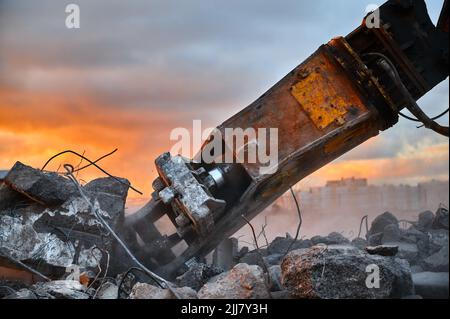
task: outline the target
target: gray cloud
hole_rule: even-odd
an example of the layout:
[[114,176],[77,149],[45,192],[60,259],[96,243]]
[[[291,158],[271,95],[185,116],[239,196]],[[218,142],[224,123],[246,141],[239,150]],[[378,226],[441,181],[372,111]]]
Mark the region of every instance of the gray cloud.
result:
[[[71,1],[81,6],[81,30],[67,30],[64,25],[66,3],[56,0],[27,1],[21,0],[0,0],[0,85],[63,94],[68,97],[85,94],[110,107],[129,108],[137,111],[141,108],[160,110],[167,109],[179,110],[179,118],[201,118],[216,125],[250,103],[315,50],[320,45],[334,36],[347,34],[360,23],[367,1],[336,1],[322,0],[310,1],[288,0],[277,1],[255,0],[208,0],[192,0],[188,1],[160,0],[156,1],[84,0]],[[447,141],[424,129],[417,130],[413,123],[402,120],[396,127],[382,134],[374,148],[362,146],[345,156],[342,160],[393,157],[408,144],[426,140],[430,143],[442,143]],[[427,113],[433,115],[448,107],[448,80],[420,101]],[[440,1],[428,1],[431,16],[437,18],[441,5]],[[379,4],[384,1],[371,1]]]

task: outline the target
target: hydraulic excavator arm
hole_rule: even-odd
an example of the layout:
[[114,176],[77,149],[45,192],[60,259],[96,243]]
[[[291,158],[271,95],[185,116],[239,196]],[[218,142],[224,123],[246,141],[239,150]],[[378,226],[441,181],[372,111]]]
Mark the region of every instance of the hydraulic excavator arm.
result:
[[[261,212],[297,182],[357,146],[396,124],[401,110],[407,107],[426,127],[448,136],[448,130],[427,117],[417,104],[417,100],[448,77],[448,1],[446,1],[438,25],[433,26],[424,1],[389,0],[374,13],[368,15],[358,28],[345,37],[338,37],[325,44],[251,105],[216,128],[224,137],[227,129],[244,129],[276,128],[278,132],[277,169],[270,174],[261,174],[266,165],[258,161],[238,161],[231,163],[224,161],[223,154],[206,154],[217,159],[209,163],[203,160],[205,152],[211,152],[210,146],[219,142],[225,150],[230,145],[213,134],[204,145],[200,154],[193,161],[166,153],[157,158],[155,163],[159,176],[153,183],[154,192],[148,204],[126,220],[126,225],[135,231],[128,238],[130,245],[149,267],[164,275],[173,276],[178,268],[193,258],[204,256],[212,250],[224,239],[232,235],[247,223],[242,216],[249,220]],[[168,216],[178,231],[163,237],[154,223],[164,215]],[[182,240],[187,244],[186,251],[177,256],[170,250]],[[231,153],[236,160],[239,151],[231,146]],[[370,19],[379,19],[370,23],[365,23]]]

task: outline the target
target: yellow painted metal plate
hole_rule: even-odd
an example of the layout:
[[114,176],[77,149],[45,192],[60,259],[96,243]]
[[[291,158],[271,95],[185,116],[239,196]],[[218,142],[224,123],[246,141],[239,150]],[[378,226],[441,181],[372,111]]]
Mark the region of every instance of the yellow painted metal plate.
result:
[[334,64],[327,60],[325,56],[319,54],[312,58],[307,64],[301,72],[302,80],[295,84],[291,89],[291,93],[306,112],[317,128],[324,129],[333,123],[340,125],[345,124],[345,116],[351,107],[360,108],[363,104],[353,87],[349,82],[348,78],[339,71]]

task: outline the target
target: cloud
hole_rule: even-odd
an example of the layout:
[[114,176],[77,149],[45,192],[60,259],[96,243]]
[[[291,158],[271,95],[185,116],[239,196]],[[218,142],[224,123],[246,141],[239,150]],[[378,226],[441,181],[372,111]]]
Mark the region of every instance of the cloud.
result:
[[[361,21],[367,2],[318,0],[313,2],[293,0],[273,1],[262,0],[158,1],[78,0],[81,10],[81,30],[69,30],[65,28],[64,2],[53,0],[32,1],[0,0],[0,126],[0,168],[9,168],[17,159],[38,167],[49,157],[60,150],[71,148],[95,158],[118,147],[120,151],[102,164],[114,174],[127,177],[149,194],[151,180],[156,174],[153,167],[154,158],[172,146],[169,136],[170,130],[176,127],[191,127],[193,119],[202,119],[205,127],[216,126],[252,102],[330,38],[351,32]],[[448,177],[448,156],[444,156],[449,141],[425,129],[415,129],[415,123],[400,120],[399,124],[357,148],[306,179],[304,185],[323,184],[327,179],[354,176],[366,176],[377,182],[412,182],[429,177]],[[448,107],[448,79],[419,102],[428,114],[435,115]],[[431,15],[437,16],[440,9],[438,3],[429,1]],[[99,174],[91,168],[81,175],[86,180]],[[65,161],[78,162],[73,156],[56,160],[52,168]],[[448,116],[441,121],[448,125]]]
[[404,183],[413,184],[427,180],[435,179],[442,180],[448,180],[449,170],[448,166],[449,156],[449,147],[448,143],[433,145],[421,145],[416,148],[412,147],[405,153],[401,153],[394,157],[351,160],[338,160],[322,168],[299,183],[299,186],[304,188],[324,185],[325,181],[351,177],[364,178],[368,178],[370,183],[379,184],[383,184],[387,183],[398,184]]

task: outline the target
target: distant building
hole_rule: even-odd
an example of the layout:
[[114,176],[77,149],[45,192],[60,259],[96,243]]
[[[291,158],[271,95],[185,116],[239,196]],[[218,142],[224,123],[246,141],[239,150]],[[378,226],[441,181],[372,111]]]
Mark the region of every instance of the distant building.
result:
[[[415,186],[405,185],[382,185],[378,186],[369,184],[367,179],[348,178],[334,181],[328,181],[324,187],[320,187],[310,188],[309,191],[302,191],[297,193],[301,203],[302,208],[305,214],[326,215],[331,210],[336,214],[341,214],[344,216],[348,213],[367,214],[371,215],[381,213],[385,211],[390,211],[400,216],[413,213],[417,214],[426,210],[436,210],[441,203],[448,207],[449,203],[449,181],[432,181],[419,184]],[[286,194],[275,204],[281,208],[295,209],[294,204],[289,194]]]
[[340,180],[331,181],[327,181],[326,186],[327,187],[331,187],[335,188],[342,187],[367,187],[368,183],[367,179],[363,178],[357,179],[353,177],[351,178],[343,178]]
[[[436,211],[441,204],[449,206],[449,181],[429,181],[414,186],[408,185],[371,185],[367,179],[349,178],[333,181],[329,181],[322,187],[315,187],[308,190],[295,192],[299,201],[302,218],[300,237],[309,238],[316,235],[326,235],[332,232],[339,232],[348,238],[354,238],[359,234],[365,237],[366,231],[364,226],[360,229],[362,216],[368,216],[368,226],[379,215],[387,211],[391,212],[400,220],[417,220],[419,214],[425,210]],[[296,232],[299,220],[295,203],[290,193],[287,192],[262,214],[251,221],[256,230],[266,225],[265,231],[269,241],[278,236],[284,236],[289,232],[293,237]],[[235,237],[246,234],[246,241],[251,242],[253,237],[248,236],[248,228],[243,228]]]

